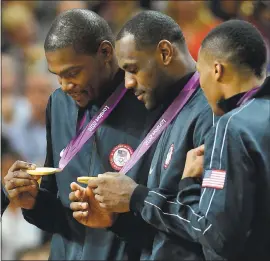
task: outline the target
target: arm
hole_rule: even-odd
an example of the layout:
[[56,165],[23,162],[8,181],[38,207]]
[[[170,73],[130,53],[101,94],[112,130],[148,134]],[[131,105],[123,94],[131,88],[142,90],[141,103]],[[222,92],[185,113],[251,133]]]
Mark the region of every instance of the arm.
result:
[[[40,186],[36,201],[33,209],[29,210],[24,209],[22,210],[24,217],[29,223],[33,224],[41,229],[46,231],[50,233],[58,233],[65,234],[65,231],[67,231],[68,223],[66,218],[65,209],[62,204],[60,199],[57,196],[58,189],[57,187],[55,175],[43,176]],[[46,160],[44,165],[48,167],[54,167],[53,156],[52,144],[51,135],[51,122],[50,118],[51,112],[51,98],[50,98],[47,106],[46,115],[46,121],[47,151]]]
[[[162,179],[168,181],[165,188],[161,183],[158,188],[151,189],[139,185],[134,191],[131,198],[130,207],[131,210],[136,213],[140,213],[145,220],[150,224],[160,230],[167,233],[178,234],[175,230],[170,230],[166,225],[163,220],[163,216],[170,216],[169,213],[161,215],[162,211],[164,212],[164,208],[166,204],[170,204],[174,205],[176,201],[177,195],[177,191],[169,189],[173,186],[172,182],[180,182],[182,174],[185,159],[186,158],[182,156],[180,160],[184,162],[178,162],[176,166],[172,170],[180,168],[181,174],[176,171],[162,173]],[[197,119],[194,124],[193,134],[192,139],[189,143],[193,143],[193,147],[197,147],[204,143],[204,139],[211,132],[208,130],[213,129],[213,114],[211,110],[208,105],[202,110],[202,111]],[[193,240],[186,232],[182,232],[181,236],[186,238],[188,240]],[[201,179],[196,179],[196,181],[199,185],[201,183]],[[200,189],[197,193],[197,197],[201,196],[200,195]],[[172,215],[173,219],[178,217]],[[148,199],[152,199],[149,202]],[[167,175],[164,177],[165,173]]]
[[[181,181],[179,185],[179,192],[175,201],[171,202],[171,199],[167,195],[157,194],[151,190],[145,200],[150,203],[147,209],[143,206],[140,211],[150,222],[156,224],[151,220],[152,215],[147,214],[152,212],[160,216],[164,227],[168,230],[173,231],[180,236],[187,233],[192,239],[202,244],[204,247],[213,249],[218,254],[224,257],[229,258],[237,252],[243,250],[245,239],[248,235],[250,229],[254,208],[254,204],[255,184],[254,179],[255,167],[244,142],[239,133],[234,133],[234,129],[225,123],[223,127],[219,123],[216,128],[215,135],[209,137],[205,145],[206,152],[205,159],[205,170],[202,185],[194,178],[186,178]],[[218,183],[208,178],[213,170],[221,170],[221,174],[218,174]]]

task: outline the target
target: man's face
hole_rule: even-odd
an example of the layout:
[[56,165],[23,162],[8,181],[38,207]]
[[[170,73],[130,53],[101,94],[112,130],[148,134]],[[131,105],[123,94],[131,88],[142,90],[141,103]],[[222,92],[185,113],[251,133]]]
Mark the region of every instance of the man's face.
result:
[[158,58],[155,50],[149,49],[137,51],[133,35],[127,35],[121,39],[116,42],[116,54],[118,61],[119,67],[125,70],[125,87],[128,89],[133,89],[134,93],[140,101],[144,102],[146,109],[153,109],[157,106],[161,99],[163,93],[162,88],[165,81],[166,77],[162,69],[162,65],[158,62]]
[[48,64],[48,68],[50,72],[57,75],[59,83],[63,91],[72,97],[75,101],[80,107],[84,107],[91,101],[96,99],[100,96],[101,86],[104,82],[105,77],[102,73],[102,64],[95,56],[91,56],[86,54],[77,54],[71,46],[51,52],[46,52],[46,56]]
[[209,104],[216,115],[220,115],[224,112],[219,108],[217,104],[222,98],[222,94],[221,87],[219,83],[216,78],[217,78],[215,69],[215,65],[214,61],[210,58],[208,56],[203,50],[200,50],[198,55],[197,68],[198,73],[199,71],[200,77],[200,85],[207,99]]

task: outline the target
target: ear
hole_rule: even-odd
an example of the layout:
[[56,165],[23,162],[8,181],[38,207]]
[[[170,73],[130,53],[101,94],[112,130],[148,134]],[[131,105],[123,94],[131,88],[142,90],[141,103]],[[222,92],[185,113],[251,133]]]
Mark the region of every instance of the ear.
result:
[[216,61],[214,63],[214,77],[216,81],[221,81],[222,78],[224,74],[224,67],[220,62]]
[[112,45],[109,41],[105,40],[101,42],[98,49],[97,54],[98,56],[102,58],[102,61],[103,59],[105,63],[106,63],[112,60],[114,50]]
[[165,40],[161,40],[158,45],[157,47],[157,51],[159,55],[161,61],[165,66],[169,65],[172,59],[173,53],[174,52],[172,44],[169,41]]

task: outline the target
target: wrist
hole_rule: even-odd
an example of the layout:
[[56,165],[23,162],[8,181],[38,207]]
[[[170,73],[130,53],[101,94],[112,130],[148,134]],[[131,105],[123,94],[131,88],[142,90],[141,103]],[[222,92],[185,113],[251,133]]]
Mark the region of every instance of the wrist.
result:
[[139,184],[138,184],[134,182],[131,186],[129,192],[130,199],[132,196],[132,195],[137,187],[138,187]]
[[137,185],[132,194],[129,207],[132,212],[136,215],[138,213],[140,213],[144,205],[144,201],[145,199],[148,195],[150,189],[142,185]]
[[187,178],[194,178],[198,176],[196,169],[191,167],[192,168],[185,169],[182,176],[182,179]]

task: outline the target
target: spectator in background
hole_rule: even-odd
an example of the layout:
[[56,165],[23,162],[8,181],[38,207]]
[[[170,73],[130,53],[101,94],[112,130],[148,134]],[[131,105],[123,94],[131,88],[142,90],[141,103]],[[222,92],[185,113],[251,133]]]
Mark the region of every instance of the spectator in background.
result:
[[114,33],[116,33],[121,29],[122,25],[134,15],[138,13],[138,12],[142,10],[139,1],[107,1],[101,8],[98,13],[101,16],[108,22]]
[[[209,6],[212,12],[219,18],[224,21],[235,18],[242,19],[248,21],[257,27],[263,36],[268,50],[268,61],[270,61],[270,19],[270,2],[261,0],[249,1],[228,1],[214,0],[209,2]],[[270,73],[270,64],[269,62],[267,72]]]
[[[16,260],[17,252],[27,247],[36,247],[40,245],[42,237],[42,231],[34,226],[25,221],[20,210],[22,209],[14,207],[11,202],[10,204],[4,213],[2,217],[2,260]],[[15,161],[19,159],[23,160],[22,156],[12,149],[8,141],[5,137],[1,137],[2,156],[1,159],[2,160],[1,173],[3,179],[3,175],[7,173],[10,166]]]
[[172,1],[168,3],[166,13],[174,19],[180,26],[182,30],[184,35],[190,52],[193,58],[197,61],[197,55],[202,41],[209,31],[220,23],[220,22],[210,11],[205,1]]
[[12,4],[4,7],[2,11],[2,25],[11,46],[8,51],[12,56],[16,57],[17,63],[18,76],[20,80],[17,83],[17,88],[16,93],[22,94],[24,90],[24,80],[25,74],[32,71],[33,72],[38,69],[36,67],[40,60],[44,58],[44,52],[42,46],[38,43],[37,39],[38,25],[33,12],[31,9],[21,4]]
[[20,0],[22,1],[7,0],[9,1],[3,1],[3,7],[14,5],[20,4],[20,5],[24,6],[30,10],[32,11],[33,10],[37,7],[37,3],[38,5],[37,1],[26,1]]
[[226,21],[226,20],[238,18],[239,14],[239,8],[241,4],[242,0],[236,1],[231,1],[215,0],[211,0],[213,1],[209,1],[209,7],[215,16],[219,17],[222,21]]
[[76,8],[86,9],[88,8],[88,4],[87,1],[58,1],[56,9],[57,9],[56,12],[57,15],[65,11]]
[[16,93],[16,87],[19,81],[18,75],[14,68],[16,69],[17,63],[11,56],[7,54],[2,54],[2,75],[5,77],[2,77],[2,133],[11,141],[13,138],[13,134],[14,130],[20,129],[23,124],[30,116],[31,111],[29,103],[25,97],[19,96]]
[[46,74],[29,74],[26,78],[26,97],[30,103],[31,109],[31,116],[23,122],[19,129],[13,131],[11,139],[13,145],[24,157],[28,161],[33,162],[38,165],[43,165],[45,161],[46,153],[46,128],[45,119],[46,107],[48,99],[53,90],[53,86],[51,81]]
[[270,2],[268,1],[264,1],[259,0],[255,1],[243,1],[240,7],[240,18],[241,18],[250,22],[256,26],[259,30],[264,38],[268,51],[268,65],[267,69],[269,76],[270,74],[270,22]]

